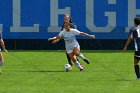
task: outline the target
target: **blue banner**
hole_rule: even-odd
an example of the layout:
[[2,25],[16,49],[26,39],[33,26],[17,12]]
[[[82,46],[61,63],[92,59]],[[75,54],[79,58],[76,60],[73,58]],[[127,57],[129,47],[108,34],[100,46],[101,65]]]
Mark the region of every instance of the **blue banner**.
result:
[[[46,39],[50,37],[52,37],[56,35],[60,32],[63,21],[64,14],[68,14],[70,15],[78,30],[84,32],[91,34],[95,34],[97,39],[126,39],[130,28],[134,25],[133,20],[136,17],[140,17],[140,0],[0,0],[0,29],[3,33],[3,38],[6,39]],[[82,36],[78,36],[78,38],[82,39],[86,38]]]

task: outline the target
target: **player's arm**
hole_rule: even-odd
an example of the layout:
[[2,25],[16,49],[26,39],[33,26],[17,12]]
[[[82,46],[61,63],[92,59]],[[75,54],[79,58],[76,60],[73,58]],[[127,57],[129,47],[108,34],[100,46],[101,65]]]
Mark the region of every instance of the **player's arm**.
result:
[[58,42],[61,38],[60,36],[55,36],[57,37],[49,38],[48,41],[52,41],[53,44]]
[[56,39],[60,40],[62,38],[60,36],[56,36],[52,38],[49,38],[48,41],[49,41],[58,40]]
[[131,34],[128,38],[124,48],[124,51],[126,51],[128,46],[131,42],[132,41]]
[[6,47],[5,49],[5,44],[3,40],[4,39],[0,39],[0,41],[3,51],[7,52]]
[[60,39],[57,39],[55,40],[52,41],[53,44],[57,43]]
[[[53,44],[57,43],[60,39],[56,39],[52,41]],[[63,27],[62,25],[61,31],[63,31]]]
[[63,36],[64,31],[61,31],[58,36],[51,38],[48,39],[48,41],[54,41],[52,42],[53,44],[58,42]]
[[80,35],[85,36],[91,38],[95,38],[95,35],[90,35],[86,33],[82,32],[80,32]]

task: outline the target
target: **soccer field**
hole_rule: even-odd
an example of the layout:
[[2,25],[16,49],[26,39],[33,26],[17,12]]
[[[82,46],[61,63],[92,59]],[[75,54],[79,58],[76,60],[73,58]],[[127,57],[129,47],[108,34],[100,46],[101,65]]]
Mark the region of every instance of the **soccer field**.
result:
[[91,62],[91,64],[87,65],[84,61],[79,58],[80,62],[85,66],[85,70],[81,73],[73,64],[72,70],[69,72],[65,72],[63,68],[64,64],[67,63],[66,54],[65,56],[65,51],[45,51],[41,50],[43,51],[11,51],[7,53],[3,53],[5,61],[5,63],[3,69],[3,73],[0,77],[0,93],[137,93],[140,91],[139,84],[140,86],[140,81],[136,80],[136,79],[133,68],[133,51],[131,51],[124,53],[121,51],[82,51],[82,52]]

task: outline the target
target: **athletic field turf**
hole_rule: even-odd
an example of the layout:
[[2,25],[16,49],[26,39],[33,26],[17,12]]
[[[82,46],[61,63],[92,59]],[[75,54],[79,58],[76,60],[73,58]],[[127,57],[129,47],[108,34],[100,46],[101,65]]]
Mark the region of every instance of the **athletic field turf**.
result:
[[85,66],[85,68],[84,72],[80,72],[74,65],[71,72],[65,72],[63,69],[63,65],[68,62],[67,61],[65,53],[65,51],[57,51],[59,50],[51,51],[46,51],[40,50],[42,51],[11,51],[7,53],[3,53],[5,61],[5,63],[3,69],[3,73],[0,77],[0,93],[136,93],[140,92],[140,81],[136,80],[136,79],[133,68],[133,51],[131,51],[124,53],[121,51],[83,51],[82,52],[91,62],[91,64],[87,65],[84,61],[79,58],[80,62]]

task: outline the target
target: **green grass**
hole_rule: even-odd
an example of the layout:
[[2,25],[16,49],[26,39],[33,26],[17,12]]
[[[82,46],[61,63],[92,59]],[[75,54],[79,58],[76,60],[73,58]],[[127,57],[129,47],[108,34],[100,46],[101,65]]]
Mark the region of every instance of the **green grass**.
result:
[[81,63],[85,66],[85,70],[84,72],[80,72],[74,65],[71,72],[65,72],[63,69],[63,65],[68,62],[67,61],[65,53],[65,51],[11,51],[7,53],[3,53],[5,61],[5,63],[3,67],[3,73],[0,77],[0,93],[137,93],[140,91],[139,84],[140,86],[140,81],[136,80],[136,79],[133,68],[133,50],[132,52],[130,51],[126,53],[124,53],[121,51],[82,51],[82,52],[91,62],[91,64],[87,65],[84,61],[79,58]]

